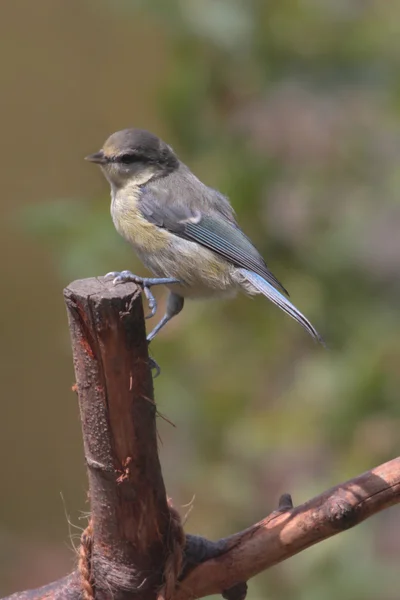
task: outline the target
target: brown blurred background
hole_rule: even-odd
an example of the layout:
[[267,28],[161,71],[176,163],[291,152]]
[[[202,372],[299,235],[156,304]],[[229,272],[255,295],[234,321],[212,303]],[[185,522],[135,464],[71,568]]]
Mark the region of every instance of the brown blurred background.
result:
[[[400,270],[400,2],[319,1],[174,0],[2,0],[0,38],[2,209],[0,244],[2,259],[0,454],[0,595],[43,584],[71,570],[88,506],[77,403],[70,387],[74,381],[62,289],[70,280],[125,268],[144,272],[114,230],[109,215],[108,187],[97,170],[83,161],[113,131],[130,125],[146,128],[167,139],[200,177],[230,195],[241,222],[293,299],[329,341],[329,352],[315,346],[302,330],[263,299],[190,304],[157,340],[152,351],[164,370],[155,385],[160,410],[178,426],[174,429],[160,421],[161,453],[168,490],[178,507],[195,500],[186,530],[216,538],[251,524],[273,509],[281,492],[291,491],[296,504],[399,453]],[[322,600],[397,600],[400,521],[397,507],[359,527],[310,550],[250,582],[249,599]]]

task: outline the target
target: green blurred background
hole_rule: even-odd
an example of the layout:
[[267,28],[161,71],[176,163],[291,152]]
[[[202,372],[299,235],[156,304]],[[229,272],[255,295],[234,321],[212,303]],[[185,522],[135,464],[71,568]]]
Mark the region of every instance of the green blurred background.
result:
[[[302,329],[264,299],[237,298],[234,302],[190,303],[153,344],[152,352],[164,371],[154,384],[159,408],[177,427],[160,420],[161,455],[168,491],[183,514],[194,499],[186,530],[216,539],[250,525],[276,507],[280,493],[291,491],[295,504],[399,454],[400,325],[400,2],[349,0],[37,0],[2,0],[0,26],[2,213],[0,243],[2,258],[0,462],[0,595],[45,583],[70,571],[76,560],[75,550],[88,508],[77,399],[70,389],[74,379],[62,290],[70,280],[127,268],[145,273],[113,228],[109,214],[109,189],[98,170],[83,161],[111,132],[131,125],[148,129],[165,138],[203,181],[230,195],[240,221],[296,303],[326,337],[330,351],[317,347]],[[400,553],[400,509],[394,508],[360,526],[307,551],[249,582],[249,600],[398,600],[398,564]]]

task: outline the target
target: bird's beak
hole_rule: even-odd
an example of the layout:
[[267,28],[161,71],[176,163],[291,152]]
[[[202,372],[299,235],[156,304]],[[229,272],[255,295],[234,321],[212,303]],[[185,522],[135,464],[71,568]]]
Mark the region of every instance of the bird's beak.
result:
[[95,163],[99,164],[103,164],[107,161],[102,150],[100,150],[100,151],[85,157],[85,160]]

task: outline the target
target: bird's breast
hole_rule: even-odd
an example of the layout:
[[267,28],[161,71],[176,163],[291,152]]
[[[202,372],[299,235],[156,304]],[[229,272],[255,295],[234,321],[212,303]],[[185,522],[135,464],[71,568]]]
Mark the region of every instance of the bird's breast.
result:
[[138,207],[138,202],[139,192],[131,192],[125,197],[121,197],[117,195],[112,195],[111,210],[111,216],[117,231],[123,238],[131,244],[138,253],[147,252],[155,252],[163,247],[166,243],[166,232],[160,229],[148,221],[142,216]]

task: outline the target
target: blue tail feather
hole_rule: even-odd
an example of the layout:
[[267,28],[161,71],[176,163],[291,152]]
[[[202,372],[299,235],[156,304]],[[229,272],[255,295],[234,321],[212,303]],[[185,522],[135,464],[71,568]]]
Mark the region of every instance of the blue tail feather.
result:
[[324,340],[308,320],[288,299],[267,281],[257,274],[246,269],[242,268],[238,270],[251,285],[296,321],[315,339],[322,344],[325,345]]

